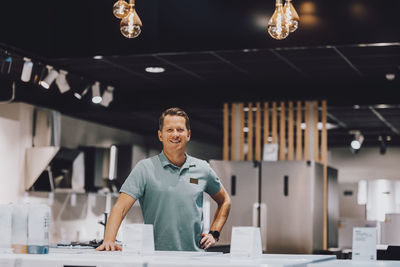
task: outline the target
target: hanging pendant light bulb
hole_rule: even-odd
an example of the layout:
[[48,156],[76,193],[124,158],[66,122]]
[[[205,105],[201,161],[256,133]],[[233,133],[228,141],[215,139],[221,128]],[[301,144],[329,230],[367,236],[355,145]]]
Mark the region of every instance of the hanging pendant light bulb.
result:
[[300,19],[292,3],[292,0],[286,0],[285,4],[283,8],[286,19],[289,29],[290,32],[294,32],[298,27]]
[[130,0],[129,4],[130,8],[128,14],[122,19],[120,24],[120,28],[122,35],[128,38],[134,38],[138,36],[141,32],[142,23],[137,13],[136,12],[135,7],[134,0]]
[[129,4],[124,0],[119,0],[114,4],[113,8],[113,12],[114,16],[120,19],[122,19],[128,14],[129,10]]
[[276,0],[276,8],[274,13],[270,19],[268,25],[268,32],[274,39],[281,40],[285,38],[289,35],[289,28],[287,24],[282,4],[282,0]]

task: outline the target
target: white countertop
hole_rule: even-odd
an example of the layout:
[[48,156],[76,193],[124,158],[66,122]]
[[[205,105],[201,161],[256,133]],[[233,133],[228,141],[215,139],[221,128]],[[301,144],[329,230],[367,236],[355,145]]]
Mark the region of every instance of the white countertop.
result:
[[243,266],[264,267],[336,267],[340,266],[371,267],[389,267],[400,266],[400,261],[357,262],[349,260],[336,260],[336,256],[332,255],[275,254],[263,254],[262,257],[253,259],[249,258],[241,258],[233,257],[229,254],[225,254],[214,252],[193,252],[157,251],[152,255],[124,255],[121,251],[109,252],[99,252],[92,249],[78,249],[58,248],[56,249],[50,249],[50,253],[38,255],[32,254],[0,254],[0,267],[64,267],[64,265],[75,266],[109,267],[113,266],[124,267],[159,267],[188,266],[192,267],[215,266],[232,266],[239,267]]
[[321,262],[310,264],[308,264],[307,267],[399,267],[400,265],[400,261],[380,261],[382,260],[376,261],[363,261],[343,260],[337,260],[333,261],[325,262]]

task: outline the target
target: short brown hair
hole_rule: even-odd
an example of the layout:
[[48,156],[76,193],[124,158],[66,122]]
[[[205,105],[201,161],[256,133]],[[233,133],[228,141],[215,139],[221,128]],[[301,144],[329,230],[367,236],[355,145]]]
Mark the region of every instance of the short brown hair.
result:
[[169,115],[172,116],[180,116],[185,118],[185,123],[187,130],[190,130],[190,123],[189,118],[185,111],[177,107],[171,107],[173,108],[169,108],[163,112],[162,113],[159,119],[159,129],[161,132],[164,124],[164,120],[165,116]]

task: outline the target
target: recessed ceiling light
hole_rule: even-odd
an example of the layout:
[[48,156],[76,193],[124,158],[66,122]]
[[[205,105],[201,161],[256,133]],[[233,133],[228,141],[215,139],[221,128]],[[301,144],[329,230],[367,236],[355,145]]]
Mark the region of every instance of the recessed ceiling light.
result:
[[391,107],[387,104],[380,104],[373,106],[378,109],[386,109]]
[[356,109],[360,109],[360,106],[358,105],[354,105],[353,108]]
[[387,80],[391,81],[395,79],[395,77],[396,77],[394,73],[387,73],[385,76]]
[[92,58],[98,60],[103,59],[103,56],[99,55],[97,55]]
[[146,67],[145,70],[146,72],[153,73],[161,73],[165,71],[166,70],[162,67]]

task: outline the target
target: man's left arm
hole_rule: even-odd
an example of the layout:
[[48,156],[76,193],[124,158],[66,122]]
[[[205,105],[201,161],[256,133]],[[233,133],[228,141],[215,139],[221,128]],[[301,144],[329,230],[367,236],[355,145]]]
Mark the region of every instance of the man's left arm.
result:
[[[231,205],[231,200],[229,195],[222,185],[219,192],[210,196],[217,202],[218,207],[214,215],[214,218],[209,231],[216,231],[221,232],[222,229],[228,217]],[[200,242],[201,248],[207,249],[215,244],[217,240],[211,233],[207,234],[203,233],[202,238]]]

